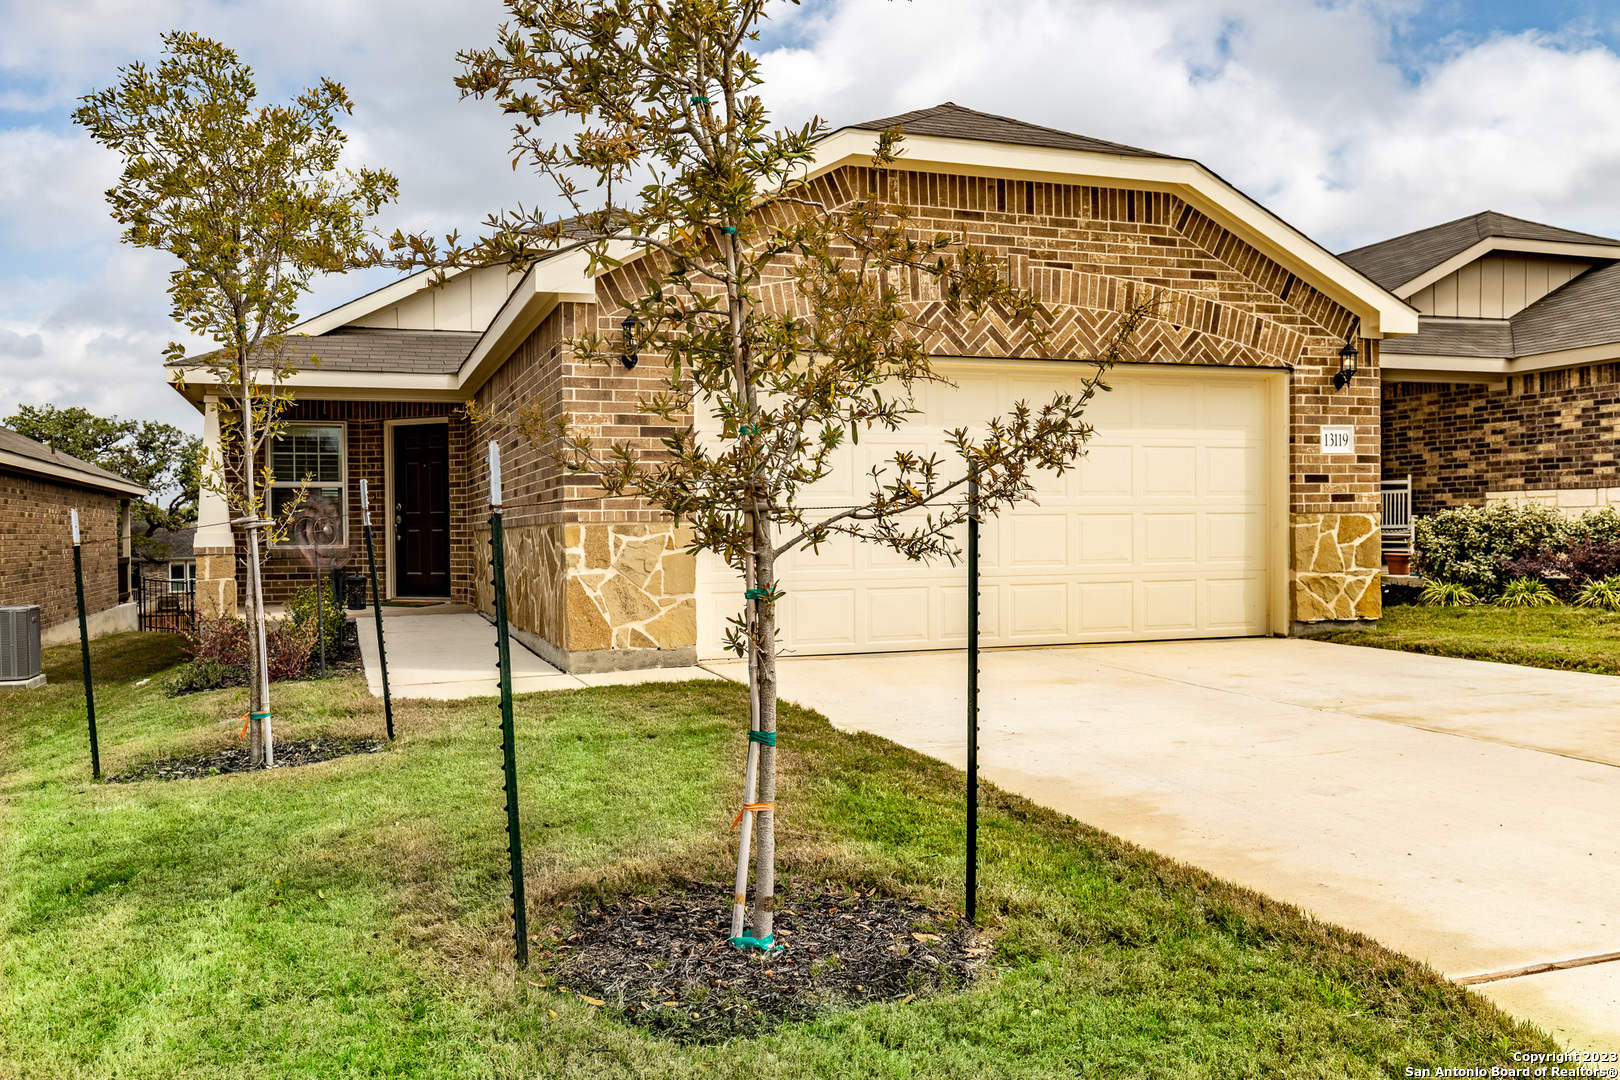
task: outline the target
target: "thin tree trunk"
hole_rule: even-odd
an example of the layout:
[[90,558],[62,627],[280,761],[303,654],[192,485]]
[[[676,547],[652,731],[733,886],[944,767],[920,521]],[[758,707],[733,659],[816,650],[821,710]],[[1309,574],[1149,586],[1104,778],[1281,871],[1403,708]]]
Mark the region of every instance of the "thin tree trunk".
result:
[[[734,892],[731,938],[742,936],[747,923],[748,904],[747,899],[750,847],[756,813],[745,809],[742,814]],[[757,600],[745,599],[745,632],[749,680],[750,732],[759,730],[757,664],[758,660],[756,610]],[[746,754],[743,803],[745,807],[756,801],[756,783],[759,745],[750,738]],[[756,581],[756,567],[750,551],[744,556],[744,574],[745,592],[754,589]],[[752,511],[745,515],[748,534],[752,535]]]
[[251,371],[248,364],[247,350],[244,344],[240,352],[242,448],[241,454],[244,488],[244,516],[250,520],[247,525],[248,553],[248,616],[251,621],[248,634],[249,660],[251,666],[249,702],[250,763],[256,765],[274,765],[271,730],[264,716],[268,708],[268,674],[259,541],[257,522],[254,434]]
[[[774,808],[759,811],[756,822],[757,836],[754,936],[763,941],[773,935],[775,900],[775,860]],[[757,673],[759,729],[765,733],[775,734],[777,694],[774,603],[768,599],[758,603],[758,669]],[[754,540],[759,589],[773,590],[774,560],[769,514],[762,512],[754,515]],[[768,742],[759,744],[759,776],[757,802],[771,806],[776,798],[776,747]]]

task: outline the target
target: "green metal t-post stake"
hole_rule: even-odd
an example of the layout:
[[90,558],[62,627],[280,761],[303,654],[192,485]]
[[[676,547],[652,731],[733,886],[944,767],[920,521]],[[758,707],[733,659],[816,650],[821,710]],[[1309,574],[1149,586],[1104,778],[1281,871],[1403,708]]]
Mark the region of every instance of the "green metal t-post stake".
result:
[[371,517],[369,511],[369,501],[366,478],[360,481],[363,512],[363,528],[367,551],[383,692],[387,735],[391,742],[395,737],[383,633],[383,621],[380,609],[381,601],[377,575]]
[[968,492],[969,507],[967,553],[968,595],[968,695],[967,794],[966,801],[967,829],[965,907],[967,919],[972,924],[976,918],[978,785],[977,751],[978,747],[979,582],[979,535],[978,484],[975,471],[970,473]]
[[501,720],[508,835],[511,872],[516,963],[521,967],[527,967],[529,962],[526,927],[526,907],[520,835],[515,755],[515,741],[504,561],[499,452],[497,444],[492,440],[489,445],[489,458],[492,513],[490,519],[493,578],[501,702]]
[[92,681],[86,605],[84,589],[79,521],[76,508],[70,511],[81,644],[82,664],[92,761],[93,777],[99,779],[101,775]]

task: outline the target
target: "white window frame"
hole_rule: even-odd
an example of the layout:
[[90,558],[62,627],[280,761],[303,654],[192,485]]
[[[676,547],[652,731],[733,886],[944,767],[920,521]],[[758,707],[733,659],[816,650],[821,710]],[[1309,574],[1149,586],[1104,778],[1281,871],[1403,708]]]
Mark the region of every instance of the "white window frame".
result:
[[[168,563],[168,584],[167,591],[171,594],[182,594],[194,591],[196,578],[196,562],[192,561],[172,561]],[[178,578],[175,574],[176,569],[182,570]]]
[[[339,436],[339,479],[335,481],[312,481],[308,486],[311,491],[337,488],[340,531],[337,543],[342,547],[348,544],[348,477],[347,460],[348,442],[347,423],[343,421],[300,421],[285,423],[282,438],[288,437],[301,428],[337,429]],[[267,514],[273,516],[274,490],[297,489],[303,485],[303,477],[283,479],[277,477],[267,486],[264,505]],[[274,462],[275,440],[271,440],[265,445],[266,463],[274,476]],[[293,548],[299,546],[290,539],[275,546]]]

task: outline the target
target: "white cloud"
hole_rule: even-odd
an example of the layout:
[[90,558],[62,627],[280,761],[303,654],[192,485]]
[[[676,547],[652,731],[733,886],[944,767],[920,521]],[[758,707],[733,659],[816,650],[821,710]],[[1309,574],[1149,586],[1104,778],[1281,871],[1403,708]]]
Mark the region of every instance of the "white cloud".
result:
[[[1441,43],[1416,70],[1395,62],[1393,32],[1422,10],[1424,0],[1351,0],[1329,4],[1279,0],[1027,0],[991,6],[975,0],[832,0],[773,7],[765,63],[767,99],[784,123],[819,114],[836,124],[872,119],[945,101],[1198,159],[1330,248],[1341,249],[1487,208],[1610,235],[1620,233],[1620,111],[1620,58],[1576,36],[1518,35]],[[509,122],[492,103],[458,100],[456,49],[491,44],[504,11],[498,0],[288,0],[274,5],[209,0],[0,0],[0,111],[0,216],[0,408],[41,400],[192,422],[182,401],[161,383],[161,349],[178,331],[167,318],[164,257],[123,249],[99,193],[116,177],[117,163],[66,122],[77,96],[112,83],[117,65],[157,58],[159,33],[174,26],[195,29],[233,45],[255,67],[265,97],[280,99],[324,74],[345,82],[355,100],[349,160],[396,170],[404,196],[381,225],[469,231],[494,208],[547,199],[537,179],[509,169]],[[381,283],[373,273],[321,283],[303,308],[310,315]]]

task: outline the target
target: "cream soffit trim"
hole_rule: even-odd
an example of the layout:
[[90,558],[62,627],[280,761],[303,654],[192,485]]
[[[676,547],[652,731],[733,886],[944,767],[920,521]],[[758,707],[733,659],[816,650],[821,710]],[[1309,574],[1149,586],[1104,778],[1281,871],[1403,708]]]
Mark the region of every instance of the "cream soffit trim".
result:
[[[458,401],[461,388],[456,375],[430,375],[405,373],[302,370],[280,382],[280,386],[291,389],[313,391],[312,397],[342,397],[337,391],[347,390],[392,392],[394,396],[404,395],[408,398],[439,398]],[[211,388],[221,385],[220,379],[212,372],[196,369],[180,372],[184,377],[185,384],[184,395],[200,406],[205,398],[218,396],[210,393]]]
[[1620,246],[1610,245],[1514,239],[1499,237],[1488,237],[1408,282],[1391,290],[1396,296],[1405,299],[1467,265],[1495,251],[1578,257],[1600,260],[1606,259],[1620,260]]
[[82,471],[68,466],[5,451],[0,451],[0,467],[64,480],[78,486],[119,493],[138,498],[148,495],[148,489],[129,481],[111,479]]
[[[1173,193],[1189,201],[1216,222],[1359,316],[1364,336],[1376,338],[1417,333],[1419,313],[1200,164],[1189,159],[1151,158],[927,136],[909,135],[903,143],[899,168],[964,172],[975,175],[1068,183],[1105,182]],[[843,166],[868,166],[877,144],[876,132],[845,128],[818,142],[811,177]]]

